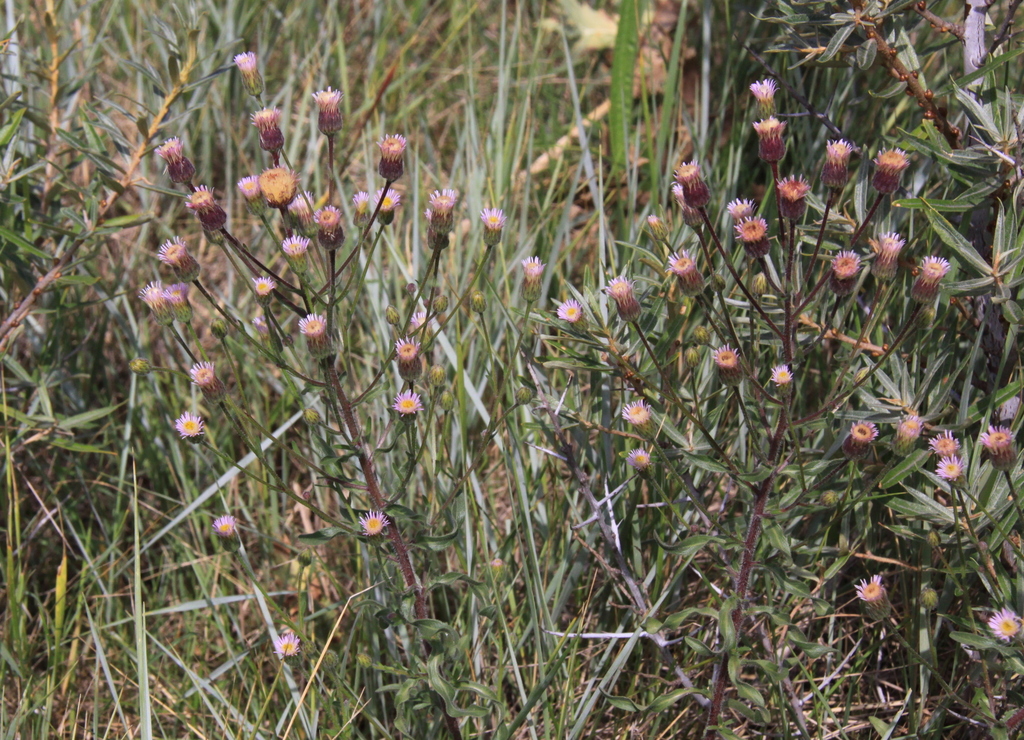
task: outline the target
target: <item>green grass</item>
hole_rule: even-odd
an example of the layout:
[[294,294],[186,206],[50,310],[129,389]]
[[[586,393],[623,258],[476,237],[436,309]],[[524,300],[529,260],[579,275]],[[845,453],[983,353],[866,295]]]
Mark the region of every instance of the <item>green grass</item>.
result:
[[[1004,476],[983,455],[979,435],[1022,388],[1017,339],[1021,235],[1013,120],[1020,108],[1020,72],[1009,56],[986,69],[977,106],[943,93],[951,120],[972,135],[969,152],[951,150],[907,95],[878,96],[892,81],[884,69],[851,66],[861,30],[829,64],[815,62],[838,27],[831,3],[810,3],[796,20],[780,4],[685,2],[679,10],[636,1],[601,9],[627,14],[608,49],[584,50],[558,3],[280,3],[274,8],[243,0],[172,5],[126,0],[108,3],[12,3],[18,34],[1,57],[0,314],[5,318],[67,249],[78,250],[2,352],[4,543],[0,737],[445,737],[444,706],[467,738],[702,737],[717,677],[727,689],[718,731],[724,737],[1013,737],[1004,724],[1022,704],[1020,642],[997,643],[985,625],[993,609],[1024,611],[1017,470]],[[792,89],[779,91],[789,150],[780,174],[803,173],[813,185],[808,217],[797,232],[809,257],[825,201],[817,179],[830,131],[798,102],[806,98],[863,151],[826,232],[815,280],[872,204],[870,157],[891,144],[914,150],[895,205],[885,198],[867,236],[898,230],[909,243],[891,291],[865,272],[856,298],[808,305],[792,413],[809,417],[791,439],[768,500],[746,602],[734,596],[758,485],[766,479],[774,407],[747,381],[736,393],[723,386],[696,329],[718,329],[712,348],[739,337],[741,355],[763,387],[782,349],[718,255],[711,262],[725,289],[686,299],[663,271],[669,247],[702,251],[670,195],[673,169],[696,157],[713,192],[708,210],[744,285],[760,270],[732,241],[727,202],[756,197],[775,234],[773,175],[758,159],[748,84],[767,75],[743,45],[765,58]],[[177,136],[230,215],[229,228],[271,267],[292,279],[271,232],[246,211],[234,182],[267,166],[232,55],[254,49],[268,86],[263,101],[284,110],[285,160],[322,205],[330,177],[311,93],[330,85],[345,92],[336,197],[353,247],[351,194],[380,187],[375,142],[386,132],[410,137],[396,223],[369,235],[339,297],[338,367],[427,596],[429,620],[420,619],[391,547],[358,535],[357,516],[372,507],[355,446],[337,431],[336,396],[287,370],[327,383],[286,308],[271,309],[295,343],[277,357],[254,337],[249,279],[201,231],[146,140]],[[423,392],[426,409],[412,425],[387,410],[402,385],[389,357],[422,282],[450,299],[443,328],[424,350],[446,381]],[[203,266],[202,283],[243,328],[217,339],[215,310],[193,289],[193,328],[158,326],[136,293],[151,280],[170,281],[155,252],[171,236],[183,236]],[[889,450],[894,424],[912,409],[963,442],[969,482],[959,493],[937,479],[922,441],[906,463]],[[961,51],[911,12],[897,12],[886,28],[904,28],[920,61],[920,79],[937,91],[961,74]],[[910,268],[934,252],[955,262],[933,320],[911,331],[897,353],[881,356],[913,314]],[[423,211],[434,188],[459,191],[454,237],[432,279]],[[231,386],[230,407],[208,403],[189,381],[185,346],[208,353]],[[619,273],[635,278],[645,311],[635,328],[620,321],[602,288]],[[875,420],[883,434],[864,463],[844,463],[840,447],[851,421]],[[894,608],[881,621],[863,616],[853,585],[882,574]],[[657,444],[622,422],[621,408],[642,393],[656,405]],[[486,251],[478,211],[495,206],[510,216],[501,245]],[[534,255],[547,264],[538,302],[522,298],[520,261]],[[206,417],[206,445],[182,443],[172,423],[185,410]],[[590,328],[578,332],[553,318],[557,302],[573,296],[585,304]],[[301,662],[283,665],[271,640],[288,627],[304,636]],[[240,550],[215,540],[210,523],[223,512],[239,517]],[[652,473],[636,476],[624,458],[639,445],[653,452]],[[651,239],[643,227],[650,213],[670,222],[670,245]],[[135,151],[143,152],[126,193],[107,206]],[[634,75],[634,49],[665,66]],[[227,416],[231,408],[260,447],[256,455]],[[127,364],[145,356],[158,369],[136,376]],[[961,6],[947,1],[928,10],[956,20]],[[764,296],[764,311],[780,321],[782,299]],[[484,293],[483,311],[467,309],[470,290]],[[154,132],[152,118],[166,100],[169,114]],[[452,392],[453,411],[441,414],[441,392]],[[386,307],[397,307],[403,325],[387,324]],[[839,334],[812,341],[828,320]],[[936,589],[937,605],[925,606],[922,588]],[[993,252],[1004,272],[986,278]],[[327,425],[302,420],[311,407]]]

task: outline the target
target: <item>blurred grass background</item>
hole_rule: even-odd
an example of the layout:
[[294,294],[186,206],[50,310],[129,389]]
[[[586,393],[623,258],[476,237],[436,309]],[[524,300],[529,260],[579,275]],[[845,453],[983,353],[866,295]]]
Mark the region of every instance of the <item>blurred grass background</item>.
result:
[[[234,182],[262,168],[248,99],[229,59],[245,49],[258,52],[271,103],[285,110],[286,158],[318,198],[327,191],[311,93],[330,85],[345,92],[341,205],[371,181],[379,135],[399,131],[410,138],[403,211],[367,265],[369,275],[343,340],[363,353],[346,364],[347,381],[359,389],[373,376],[394,340],[383,318],[386,305],[409,306],[405,287],[425,270],[423,196],[436,186],[460,190],[463,220],[440,271],[454,301],[468,283],[479,252],[479,209],[499,205],[511,216],[505,240],[487,271],[485,313],[457,317],[434,351],[459,399],[454,413],[426,431],[427,448],[399,502],[420,514],[427,535],[459,534],[450,548],[422,556],[434,572],[463,571],[487,584],[483,593],[453,585],[434,592],[433,611],[460,631],[460,679],[479,683],[484,716],[467,720],[466,737],[490,737],[502,727],[514,737],[697,737],[704,714],[650,647],[637,640],[559,638],[543,630],[629,633],[635,628],[586,528],[573,529],[590,514],[529,409],[513,408],[493,442],[480,435],[527,374],[512,351],[523,329],[525,304],[517,295],[519,259],[535,254],[548,264],[540,313],[569,295],[566,284],[591,286],[641,261],[640,216],[670,211],[670,172],[682,160],[699,157],[714,191],[713,214],[735,197],[762,197],[770,180],[757,165],[747,85],[767,72],[744,48],[763,54],[786,82],[853,140],[874,149],[921,122],[913,100],[872,96],[888,85],[883,72],[798,62],[823,51],[786,26],[762,22],[770,3],[699,1],[645,3],[450,2],[71,2],[7,0],[2,95],[21,94],[2,108],[3,316],[32,287],[48,260],[88,233],[79,252],[3,356],[5,553],[0,724],[3,737],[279,737],[296,714],[290,736],[390,738],[403,641],[381,629],[375,551],[348,537],[312,549],[297,540],[322,526],[303,508],[261,487],[224,461],[246,457],[230,429],[211,424],[207,435],[223,460],[180,444],[170,421],[200,401],[181,372],[134,376],[127,363],[138,355],[175,370],[188,367],[180,351],[150,320],[134,294],[158,275],[155,248],[174,234],[194,236],[206,284],[244,317],[257,309],[217,248],[205,243],[150,152],[102,229],[92,227],[114,180],[153,122],[176,65],[194,48],[196,68],[153,140],[179,135],[198,169],[196,180],[222,193],[232,229],[264,256],[275,252],[240,204]],[[929,580],[930,550],[874,527],[887,514],[869,504],[841,515],[815,511],[788,529],[794,578],[815,579],[836,610],[801,621],[807,643],[787,686],[763,684],[767,708],[732,705],[735,734],[795,736],[794,691],[814,737],[875,737],[879,720],[921,737],[969,736],[971,724],[946,714],[954,695],[922,668],[920,651],[962,693],[980,681],[977,665],[962,669],[958,650],[935,651],[914,600],[907,603],[909,649],[890,655],[858,620],[842,620],[852,581],[868,574],[837,545],[855,538],[874,563],[911,563],[899,586],[914,597]],[[306,401],[272,366],[250,361],[244,342],[229,343],[237,367],[236,389],[257,418],[284,439],[270,453],[280,475],[302,493],[312,481],[289,452],[318,444],[299,419]],[[670,538],[665,517],[636,523],[634,560],[665,615],[698,606],[716,615],[725,576],[705,577],[692,552],[649,547]],[[295,710],[301,684],[283,685],[268,645],[269,598],[323,641],[345,608],[334,644],[341,662]],[[549,366],[552,388],[571,387],[566,403],[607,430],[617,412],[599,372],[558,374],[573,341],[538,338],[533,351]],[[788,166],[813,178],[829,132],[782,92],[790,117]],[[709,686],[715,633],[698,613],[687,619],[674,654],[698,687]],[[209,536],[211,516],[228,511],[240,516],[248,558],[268,598]],[[961,61],[925,25],[915,37],[931,78],[943,80]],[[615,471],[633,440],[580,427],[577,439],[594,440],[593,466]],[[813,615],[798,588],[764,593],[778,609]],[[363,400],[372,439],[385,434],[384,395]],[[399,445],[383,475],[394,486],[407,464]],[[199,339],[213,347],[209,311],[197,302]],[[452,512],[443,495],[465,474],[468,490]],[[422,738],[443,733],[425,714],[407,731]],[[317,503],[336,511],[332,491],[316,489]],[[931,176],[923,157],[906,180]],[[953,18],[957,2],[931,8]],[[741,667],[744,681],[766,666]],[[636,33],[620,33],[620,11]]]

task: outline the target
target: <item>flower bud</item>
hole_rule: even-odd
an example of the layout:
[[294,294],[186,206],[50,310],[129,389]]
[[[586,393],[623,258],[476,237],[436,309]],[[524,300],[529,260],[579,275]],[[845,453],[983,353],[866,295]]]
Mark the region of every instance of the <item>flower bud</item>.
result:
[[704,225],[703,218],[699,210],[689,205],[686,201],[683,187],[678,182],[673,184],[672,189],[673,197],[680,209],[684,223],[691,228],[698,228]]
[[920,436],[923,429],[923,424],[921,418],[915,415],[909,415],[898,424],[893,444],[893,451],[900,456],[908,456],[913,450],[917,440]]
[[778,185],[779,201],[779,212],[784,218],[795,221],[801,219],[806,210],[806,197],[811,187],[802,176],[791,176],[780,181]]
[[774,112],[775,107],[774,102],[774,97],[778,87],[773,79],[766,79],[751,84],[749,88],[758,104],[759,110],[762,116],[771,116]]
[[257,57],[255,53],[251,52],[245,52],[234,57],[234,62],[242,76],[243,86],[248,94],[253,97],[259,97],[264,91],[264,81],[257,68]]
[[370,196],[368,192],[360,191],[354,195],[352,199],[353,205],[353,223],[359,228],[364,228],[369,224],[372,214],[369,206]]
[[342,223],[342,216],[340,210],[334,206],[328,205],[314,213],[314,220],[317,226],[317,239],[322,248],[328,251],[336,250],[344,243],[345,235]]
[[385,318],[387,323],[393,326],[397,326],[401,320],[400,314],[397,308],[392,305],[388,305],[385,311]]
[[915,302],[925,304],[933,302],[938,292],[939,284],[950,268],[949,262],[942,258],[931,256],[925,258],[922,262],[919,273],[911,289],[911,297]]
[[164,296],[171,310],[175,320],[184,323],[190,322],[193,317],[193,310],[188,299],[188,295],[189,285],[185,283],[177,283],[164,288]]
[[686,250],[681,250],[680,252],[674,253],[670,256],[668,261],[667,272],[676,276],[680,291],[687,296],[697,296],[704,290],[704,280],[695,263]]
[[834,508],[841,501],[841,496],[837,491],[829,490],[822,493],[819,500],[821,505],[828,508]]
[[934,610],[938,606],[939,600],[939,594],[932,588],[926,587],[922,589],[920,597],[921,605],[928,611]]
[[455,402],[455,398],[451,391],[445,390],[441,395],[439,403],[442,410],[446,413],[451,412],[454,407]]
[[252,319],[252,324],[256,332],[257,338],[265,345],[269,344],[271,340],[269,328],[265,319],[261,316],[258,316]]
[[428,372],[428,384],[432,387],[436,388],[444,384],[447,379],[447,375],[445,369],[440,365],[433,365]]
[[160,248],[158,254],[158,259],[171,268],[177,279],[183,282],[192,282],[197,278],[200,272],[200,266],[197,260],[193,257],[182,239],[177,237],[164,243]]
[[[447,235],[452,229],[454,225],[454,208],[457,202],[458,196],[457,192],[451,188],[438,191],[434,191],[429,198],[429,218],[430,224],[436,233]],[[445,240],[445,247],[448,241]]]
[[980,442],[988,455],[992,465],[996,470],[1007,471],[1014,469],[1016,465],[1017,453],[1015,447],[1013,433],[1010,428],[1003,426],[989,426],[987,432],[981,435]]
[[227,220],[227,215],[223,208],[216,202],[213,194],[207,186],[200,186],[191,193],[186,203],[186,207],[196,215],[203,229],[209,232],[215,232],[224,227]]
[[752,295],[756,297],[760,297],[768,293],[769,289],[769,284],[766,275],[762,272],[758,272],[752,280],[750,290]]
[[340,109],[340,103],[343,96],[342,92],[329,88],[317,92],[312,95],[318,107],[318,129],[323,135],[331,136],[342,129],[342,115]]
[[832,190],[837,191],[843,189],[848,181],[849,175],[848,165],[853,148],[849,142],[841,139],[828,142],[826,148],[826,159],[822,169],[821,180],[824,185]]
[[308,408],[304,410],[303,415],[304,422],[308,425],[314,427],[318,426],[322,420],[320,413],[315,408]]
[[877,279],[887,281],[895,277],[898,267],[898,257],[906,241],[896,233],[892,232],[882,235],[877,242],[868,240],[875,252],[875,257],[871,266],[871,272]]
[[361,652],[357,654],[356,659],[357,663],[363,668],[369,668],[372,664],[372,660],[370,656]]
[[277,209],[286,208],[295,198],[298,191],[298,179],[295,173],[285,167],[275,167],[263,171],[257,180],[263,196],[270,207]]
[[711,276],[710,284],[712,289],[715,293],[720,293],[724,292],[727,286],[726,279],[721,274],[716,273]]
[[496,580],[502,577],[506,569],[505,562],[500,558],[496,557],[489,562],[488,566],[491,573]]
[[941,539],[938,533],[934,530],[929,530],[926,539],[930,547],[937,548],[941,546]]
[[738,351],[726,345],[714,351],[713,355],[713,359],[717,367],[719,378],[724,385],[731,386],[737,386],[743,381],[743,371],[739,356]]
[[876,169],[872,179],[872,186],[881,194],[891,194],[898,189],[902,173],[909,165],[909,161],[905,153],[899,149],[881,151],[874,160]]
[[416,380],[422,373],[423,360],[420,356],[420,343],[413,339],[407,337],[396,341],[395,350],[398,366],[399,374],[402,379],[410,382]]
[[737,237],[743,246],[744,250],[749,258],[754,259],[763,258],[770,251],[770,243],[768,237],[768,225],[766,219],[759,217],[746,218],[735,224],[734,228]]
[[522,261],[523,274],[522,293],[525,300],[529,302],[535,301],[540,297],[543,272],[545,266],[538,257],[530,257]]
[[406,137],[400,135],[385,135],[378,143],[381,155],[378,166],[378,174],[388,182],[393,182],[399,179],[404,173],[404,153],[407,143]]
[[285,239],[282,243],[282,250],[289,265],[293,272],[300,276],[306,273],[308,266],[308,259],[307,255],[309,243],[309,239],[302,236],[294,235]]
[[237,186],[246,203],[247,211],[253,215],[259,216],[266,212],[267,208],[267,203],[263,196],[258,176],[247,176],[237,182]]
[[837,297],[844,297],[853,292],[860,268],[860,257],[852,251],[842,251],[832,260],[829,282],[830,289]]
[[708,329],[702,325],[695,328],[693,337],[695,342],[699,345],[710,345],[712,337]]
[[930,306],[924,306],[918,314],[915,323],[915,327],[920,330],[926,330],[931,328],[936,317],[936,311],[934,307]]
[[383,189],[379,189],[376,194],[376,199],[380,204],[378,212],[378,220],[383,225],[389,225],[393,222],[396,210],[400,203],[401,199],[400,193],[394,190],[389,188],[385,195]]
[[515,402],[520,405],[528,404],[534,397],[534,393],[532,389],[526,386],[520,386],[515,392]]
[[449,298],[443,294],[435,297],[431,305],[432,312],[436,314],[440,314],[446,311],[449,305]]
[[166,161],[168,177],[172,182],[180,184],[190,183],[195,175],[195,168],[193,164],[183,153],[183,145],[180,139],[173,137],[165,141],[156,150],[156,154]]
[[710,190],[701,176],[699,164],[695,160],[679,166],[675,173],[675,179],[681,187],[683,198],[687,206],[698,210],[706,206],[710,200]]
[[258,129],[260,146],[263,150],[273,153],[279,152],[283,147],[284,139],[280,125],[281,111],[277,108],[266,108],[252,113],[252,124]]
[[699,366],[701,359],[701,352],[695,347],[689,347],[684,353],[684,361],[688,368],[693,369]]
[[647,217],[647,230],[653,240],[660,242],[667,242],[669,237],[668,229],[665,223],[659,216],[652,214]]
[[764,161],[770,163],[777,163],[786,155],[786,145],[783,134],[787,124],[779,121],[774,116],[752,124],[759,139],[759,157]]
[[479,291],[475,291],[471,294],[470,301],[471,309],[478,314],[482,314],[486,311],[487,303],[484,294]]
[[146,358],[135,358],[129,362],[130,370],[135,374],[141,376],[148,375],[153,369],[152,365]]
[[871,444],[878,436],[878,429],[873,423],[862,421],[853,424],[847,437],[842,444],[843,453],[851,460],[860,460],[866,458],[870,452]]
[[615,301],[620,319],[627,322],[634,322],[641,316],[641,306],[634,294],[634,282],[622,276],[611,279],[605,289],[606,294]]
[[487,247],[493,247],[500,243],[504,226],[506,222],[506,217],[501,209],[495,209],[484,209],[481,213],[481,217],[484,227],[484,242]]
[[332,351],[331,340],[327,331],[327,322],[324,316],[317,314],[310,314],[299,321],[299,331],[306,337],[307,345],[311,355],[317,359],[322,359],[330,355]]
[[288,220],[295,231],[308,238],[312,238],[319,233],[312,206],[314,198],[311,192],[306,191],[297,195],[287,208]]

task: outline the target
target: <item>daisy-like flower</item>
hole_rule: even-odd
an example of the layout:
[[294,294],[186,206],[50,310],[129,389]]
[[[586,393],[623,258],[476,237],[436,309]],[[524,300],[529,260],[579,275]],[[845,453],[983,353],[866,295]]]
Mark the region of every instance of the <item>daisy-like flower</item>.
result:
[[192,366],[189,373],[192,381],[202,392],[207,401],[215,402],[220,401],[226,394],[226,385],[216,376],[214,363],[209,362],[201,362]]
[[270,277],[263,276],[252,279],[257,303],[261,306],[265,307],[270,303],[274,292],[276,288],[276,282]]
[[389,188],[385,194],[383,189],[378,189],[376,196],[376,200],[380,203],[378,218],[382,225],[388,225],[393,222],[396,210],[401,201],[401,194],[394,190]]
[[355,194],[352,199],[354,212],[353,219],[354,224],[359,227],[365,227],[369,222],[371,215],[369,204],[370,202],[370,193],[362,191]]
[[504,226],[507,219],[502,209],[490,208],[482,210],[480,215],[484,228],[484,242],[486,246],[491,247],[495,246],[500,243]]
[[420,328],[426,321],[427,315],[425,311],[421,311],[419,312],[415,312],[410,318],[410,330],[414,331]]
[[950,263],[942,258],[932,256],[924,258],[921,264],[919,273],[911,289],[911,299],[923,304],[931,303],[937,294],[940,282],[948,272],[950,268]]
[[766,219],[759,217],[749,217],[741,220],[734,225],[735,232],[749,258],[756,259],[764,257],[770,251],[770,245],[768,237],[768,225]]
[[212,525],[214,531],[216,535],[222,538],[226,538],[233,537],[237,531],[237,521],[235,517],[229,514],[221,516],[215,519]]
[[187,412],[184,412],[175,422],[175,429],[183,439],[196,440],[204,434],[204,420],[198,415]]
[[582,305],[574,299],[568,299],[560,304],[556,310],[556,314],[558,318],[570,324],[576,324],[584,320],[584,313]]
[[1019,635],[1021,631],[1021,620],[1016,613],[1008,608],[1003,609],[995,613],[989,618],[988,623],[989,628],[997,638],[1005,642],[1009,642]]
[[317,314],[310,314],[299,321],[299,331],[306,337],[308,348],[314,358],[321,359],[332,353],[330,339],[327,333],[327,322],[324,316]]
[[963,458],[959,456],[942,457],[936,469],[936,475],[941,478],[950,482],[954,482],[962,478],[966,470],[966,464]]
[[429,203],[431,213],[430,220],[431,226],[438,231],[445,233],[450,232],[453,226],[453,211],[458,199],[458,193],[453,189],[435,190],[430,196]]
[[803,216],[806,209],[806,198],[810,190],[810,184],[801,176],[791,176],[780,181],[778,187],[780,215],[787,219],[798,220]]
[[156,154],[166,161],[168,175],[173,183],[190,183],[195,173],[195,168],[192,162],[184,155],[182,141],[176,137],[172,137],[156,148]]
[[667,242],[669,235],[667,226],[661,217],[655,214],[647,215],[646,219],[648,234],[656,241]]
[[774,367],[771,372],[771,381],[782,390],[788,390],[792,385],[794,378],[793,374],[789,366],[785,364],[781,364]]
[[703,225],[703,219],[699,210],[690,206],[685,199],[685,194],[682,185],[677,182],[672,185],[672,195],[677,204],[680,209],[684,223],[691,227],[698,227]]
[[847,437],[842,444],[842,448],[847,457],[852,460],[859,460],[864,458],[869,454],[871,443],[877,438],[879,431],[874,423],[863,421],[853,423]]
[[906,242],[898,233],[889,232],[880,236],[878,242],[870,242],[875,251],[876,255],[871,267],[872,275],[881,280],[891,280],[897,273],[899,255]]
[[378,536],[382,534],[389,524],[389,519],[385,514],[375,511],[371,511],[360,517],[359,520],[364,535],[369,537]]
[[420,343],[413,339],[407,337],[396,341],[395,348],[400,377],[407,381],[413,381],[422,374],[422,360],[420,356]]
[[207,186],[203,185],[196,188],[191,194],[186,202],[186,207],[195,214],[204,230],[211,232],[216,232],[224,226],[227,219],[227,215],[223,208],[218,204],[211,190]]
[[669,256],[667,267],[667,272],[676,276],[681,291],[684,295],[691,296],[699,295],[704,290],[704,281],[695,262],[685,249]]
[[163,294],[176,320],[185,323],[191,321],[194,312],[188,299],[189,284],[185,283],[176,283],[164,288]]
[[381,155],[378,166],[378,174],[388,182],[394,182],[404,174],[404,152],[407,145],[407,139],[401,135],[393,134],[384,136],[378,143]]
[[343,95],[340,91],[329,88],[319,91],[312,95],[318,107],[318,129],[323,135],[331,136],[342,129],[342,115],[340,109],[340,105]]
[[423,406],[419,395],[411,390],[407,390],[399,394],[395,397],[392,409],[397,412],[403,417],[411,419],[414,415],[423,410]]
[[735,199],[727,205],[727,210],[734,222],[739,222],[754,215],[756,211],[756,205],[754,201],[749,199]]
[[875,619],[881,619],[887,616],[890,610],[890,606],[887,596],[887,592],[880,575],[875,575],[869,580],[862,580],[856,587],[857,596],[868,615]]
[[710,202],[710,189],[701,176],[700,167],[696,159],[687,163],[681,164],[675,171],[675,180],[681,187],[683,199],[688,206],[699,211]]
[[327,205],[314,213],[314,220],[317,226],[317,239],[321,246],[329,252],[339,248],[344,241],[345,236],[342,224],[342,213],[337,207]]
[[826,159],[822,169],[821,178],[823,184],[833,190],[841,190],[847,183],[849,177],[848,164],[854,147],[848,142],[841,139],[828,142],[826,148]]
[[248,176],[241,179],[237,182],[237,186],[246,203],[247,210],[254,215],[260,215],[266,211],[266,202],[263,197],[259,176]]
[[529,302],[535,301],[540,297],[543,272],[545,265],[538,257],[534,256],[522,260],[523,277],[522,292],[524,299]]
[[623,276],[618,276],[609,281],[605,289],[606,294],[615,301],[619,316],[623,321],[632,322],[637,320],[641,313],[641,306],[634,293],[634,282]]
[[139,292],[139,298],[150,308],[159,324],[168,326],[174,322],[174,314],[168,301],[165,296],[164,286],[159,282],[151,282]]
[[235,56],[233,60],[242,76],[243,85],[249,95],[253,97],[258,97],[264,92],[264,82],[257,68],[257,57],[255,53],[251,52],[245,52]]
[[259,131],[259,146],[266,151],[273,153],[279,152],[282,148],[284,143],[283,133],[280,127],[281,110],[277,108],[265,108],[252,114],[252,123]]
[[1000,426],[989,426],[988,431],[980,436],[980,442],[988,454],[994,468],[998,470],[1010,470],[1015,467],[1017,454],[1015,449],[1013,433],[1008,427]]
[[929,442],[929,447],[934,454],[941,458],[955,456],[960,449],[960,444],[951,431],[946,430]]
[[713,352],[713,359],[718,369],[719,378],[725,385],[732,386],[738,385],[743,380],[743,372],[738,351],[727,345],[719,348]]
[[651,465],[651,458],[650,454],[647,450],[640,448],[635,448],[627,455],[626,462],[640,473],[644,472]]
[[881,151],[874,160],[876,169],[872,179],[872,185],[880,194],[891,194],[898,188],[902,172],[910,165],[905,152],[899,149]]
[[829,287],[835,295],[841,297],[849,295],[853,290],[856,284],[861,261],[859,256],[854,252],[845,250],[838,253],[832,261],[829,282]]
[[287,632],[280,635],[273,640],[273,648],[276,655],[283,661],[288,659],[297,657],[301,651],[301,641],[299,637],[291,632]]
[[638,400],[627,405],[623,409],[622,416],[625,421],[637,427],[638,431],[645,432],[650,430],[653,425],[653,421],[652,410],[649,404],[642,400]]
[[771,115],[774,111],[774,98],[778,88],[776,83],[773,79],[768,78],[753,83],[748,87],[757,102],[762,115]]
[[899,455],[904,456],[908,455],[912,450],[923,429],[923,423],[920,417],[916,415],[909,415],[898,424],[893,445],[894,452]]
[[308,270],[308,261],[307,254],[310,240],[299,235],[294,235],[285,239],[282,243],[282,250],[289,265],[296,274],[302,275]]
[[297,195],[287,208],[288,217],[294,229],[310,239],[317,234],[317,226],[312,206],[315,198],[311,192],[305,191]]
[[778,163],[786,154],[786,145],[783,135],[787,124],[772,116],[752,124],[759,139],[759,157],[764,161],[770,163]]
[[283,167],[275,167],[263,171],[258,178],[258,182],[262,194],[269,206],[276,209],[285,208],[294,200],[298,192],[298,176],[292,171]]

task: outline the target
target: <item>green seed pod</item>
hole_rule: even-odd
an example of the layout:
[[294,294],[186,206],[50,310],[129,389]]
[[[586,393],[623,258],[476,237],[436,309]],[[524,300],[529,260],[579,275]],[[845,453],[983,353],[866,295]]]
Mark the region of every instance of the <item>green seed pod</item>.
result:
[[709,331],[703,326],[698,326],[694,332],[694,341],[699,345],[710,345],[712,337]]
[[321,416],[318,411],[312,408],[309,408],[305,410],[303,415],[305,423],[310,426],[318,426],[321,422]]
[[446,380],[446,371],[441,365],[433,365],[428,372],[428,382],[431,387],[437,387],[443,384]]
[[435,314],[440,314],[447,310],[449,303],[449,299],[444,295],[439,295],[433,300],[432,309]]
[[726,288],[726,282],[724,277],[717,273],[712,275],[710,283],[713,291],[717,293],[723,292]]
[[529,403],[534,397],[533,390],[525,386],[521,386],[516,390],[515,395],[516,404],[517,403],[521,405]]
[[768,293],[769,287],[768,281],[766,276],[763,272],[759,272],[753,279],[751,286],[751,292],[755,297],[759,297]]
[[937,607],[939,599],[938,593],[933,589],[929,587],[924,587],[921,592],[921,604],[929,611],[934,609]]
[[480,314],[484,313],[486,309],[486,300],[482,292],[478,291],[474,291],[470,298],[470,304],[473,311]]
[[451,412],[454,407],[455,401],[455,397],[449,390],[445,390],[440,397],[440,406],[444,412]]
[[386,309],[385,314],[386,322],[390,325],[394,326],[398,325],[401,319],[398,309],[390,304]]
[[225,321],[218,319],[211,323],[211,333],[218,339],[222,340],[228,335],[228,327]]
[[700,364],[701,358],[699,350],[695,347],[689,347],[684,354],[684,362],[690,369],[694,369]]
[[144,376],[149,374],[153,369],[151,364],[146,358],[136,358],[131,360],[129,364],[131,371],[137,375]]

